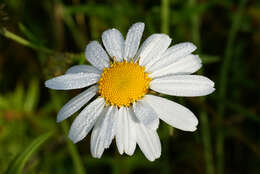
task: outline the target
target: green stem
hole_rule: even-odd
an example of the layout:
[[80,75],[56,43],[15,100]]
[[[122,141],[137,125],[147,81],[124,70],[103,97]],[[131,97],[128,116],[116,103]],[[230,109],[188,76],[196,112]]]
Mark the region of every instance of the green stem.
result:
[[5,28],[1,28],[3,29],[0,29],[0,34],[7,38],[12,40],[20,44],[34,49],[47,53],[52,53],[53,51],[47,48],[40,46],[33,44],[35,43],[30,42],[27,40],[9,31]]
[[78,27],[70,14],[66,13],[66,9],[64,8],[63,7],[64,11],[63,16],[62,16],[65,23],[68,27],[72,34],[76,44],[77,44],[78,48],[83,49],[84,49],[84,48],[86,44],[86,42],[84,38],[85,38],[84,36],[78,28]]
[[[204,157],[206,165],[206,173],[209,174],[214,174],[214,168],[212,148],[211,138],[210,129],[208,118],[208,113],[202,110],[200,113],[201,130],[202,134],[202,140],[204,148]],[[204,102],[204,101],[202,98],[201,100]]]
[[[170,4],[169,0],[161,0],[161,32],[167,34],[169,34],[169,18]],[[174,133],[174,129],[173,127],[169,127],[169,134],[172,136]]]
[[[0,30],[0,34],[7,38],[12,40],[18,43],[27,47],[33,48],[35,50],[41,51],[47,54],[51,54],[60,53],[53,50],[40,46],[37,45],[19,36],[4,28],[1,28]],[[79,59],[80,57],[80,60],[85,61],[85,58],[84,53],[71,53],[67,52],[69,53],[65,53],[68,58],[71,59]]]
[[162,19],[161,27],[161,31],[166,34],[169,34],[169,18],[170,4],[169,0],[162,0],[161,3],[161,21]]
[[[238,10],[237,10],[229,32],[228,39],[222,66],[221,65],[220,80],[220,85],[218,89],[219,91],[219,97],[221,101],[225,101],[227,88],[227,82],[230,63],[231,62],[232,52],[236,35],[240,25],[240,21],[242,13],[246,4],[247,0],[241,0],[239,4]],[[222,174],[223,173],[224,163],[224,143],[223,124],[222,126],[223,121],[223,117],[225,113],[225,108],[226,106],[221,102],[219,102],[218,109],[218,114],[219,116],[217,121],[218,123],[218,127],[216,141],[216,147],[217,167],[217,172],[218,174]]]
[[[85,174],[85,169],[79,154],[75,145],[76,144],[74,144],[67,138],[66,137],[67,146],[68,144],[68,149],[71,155],[75,168],[76,172],[74,173],[79,174]],[[65,134],[66,135],[67,135],[69,127],[67,122],[65,121],[61,124],[63,129],[63,130]]]
[[[201,125],[201,130],[202,140],[204,152],[204,158],[206,165],[205,164],[206,174],[214,174],[214,169],[213,156],[212,149],[211,136],[210,129],[207,112],[203,109],[200,112],[200,117],[199,117]],[[197,13],[196,15],[191,16],[192,35],[193,41],[198,47],[199,49],[200,47],[200,17]],[[196,5],[196,1],[194,0],[190,0],[189,4],[190,6],[194,6]],[[200,98],[202,106],[206,101],[205,100],[205,98]],[[199,74],[203,75],[203,68],[199,73]],[[200,50],[196,51],[199,52],[199,51]]]

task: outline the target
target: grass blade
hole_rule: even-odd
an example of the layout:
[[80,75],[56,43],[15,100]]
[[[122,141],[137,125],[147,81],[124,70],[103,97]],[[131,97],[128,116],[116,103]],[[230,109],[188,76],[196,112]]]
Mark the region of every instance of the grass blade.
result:
[[161,27],[161,31],[166,34],[169,34],[169,19],[170,5],[170,1],[168,0],[162,0],[161,3],[161,21],[162,19]]
[[[200,117],[199,117],[201,125],[201,134],[202,142],[204,147],[204,151],[205,169],[205,173],[208,174],[214,174],[215,167],[213,161],[212,145],[211,138],[211,134],[210,127],[208,119],[208,115],[206,111],[202,108],[200,112]],[[191,29],[193,42],[199,47],[198,52],[200,52],[201,43],[200,32],[200,15],[198,12],[196,15],[192,15],[191,18]],[[198,6],[197,2],[194,0],[190,0],[189,3],[189,4],[191,7]],[[204,104],[206,103],[206,99],[202,97],[203,98],[200,98],[201,103]],[[203,75],[203,70],[202,68],[199,72],[200,75]],[[205,61],[205,56],[201,56],[204,58],[202,60],[204,65]],[[212,61],[212,57],[208,59]]]
[[[75,144],[70,140],[66,137],[66,141],[67,143],[68,149],[71,155],[75,168],[76,172],[74,173],[79,174],[85,174],[85,169],[81,159],[78,151]],[[63,130],[66,135],[68,134],[69,126],[67,122],[65,121],[62,123],[61,123]]]
[[32,141],[30,145],[13,160],[15,161],[12,161],[7,170],[5,173],[8,174],[21,174],[26,163],[34,152],[36,152],[39,147],[52,135],[52,132],[50,132],[45,134],[44,134],[37,138],[33,141]]
[[[243,13],[245,5],[247,1],[248,0],[241,0],[239,4],[238,9],[235,15],[235,17],[232,23],[228,38],[227,46],[225,51],[224,60],[221,69],[220,76],[219,97],[221,101],[225,101],[226,100],[227,82],[229,76],[228,75],[230,65],[232,56],[232,52],[234,48],[234,44],[237,33],[240,26],[240,20],[242,16],[242,11]],[[224,137],[222,121],[223,123],[223,117],[225,113],[225,108],[226,106],[221,102],[220,102],[218,106],[218,114],[219,116],[217,122],[218,120],[218,127],[216,141],[216,147],[217,167],[217,173],[220,174],[224,173]]]

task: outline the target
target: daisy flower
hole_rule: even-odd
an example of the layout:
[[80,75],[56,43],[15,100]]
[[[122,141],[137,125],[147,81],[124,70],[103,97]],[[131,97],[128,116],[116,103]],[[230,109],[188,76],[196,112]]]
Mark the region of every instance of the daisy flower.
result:
[[202,65],[199,56],[191,53],[196,49],[196,46],[189,42],[180,43],[170,47],[171,39],[167,34],[154,34],[147,38],[139,49],[139,46],[144,28],[144,23],[136,23],[131,26],[128,32],[125,40],[121,33],[116,29],[109,29],[102,33],[102,40],[105,50],[98,41],[92,41],[86,46],[85,53],[86,58],[92,65],[78,65],[70,67],[65,74],[51,79],[45,82],[46,87],[57,90],[69,90],[89,87],[84,91],[76,96],[63,106],[59,112],[57,118],[58,123],[71,116],[85,105],[87,105],[79,114],[73,122],[69,132],[69,137],[75,144],[81,140],[93,129],[91,135],[91,153],[93,157],[100,158],[105,149],[109,147],[114,137],[120,154],[133,155],[137,144],[148,160],[153,161],[161,156],[161,146],[159,137],[156,131],[159,125],[159,119],[176,128],[185,131],[195,131],[198,123],[198,120],[190,110],[170,100],[154,95],[156,92],[168,95],[190,97],[208,95],[214,91],[214,82],[203,76],[191,74],[199,70]]

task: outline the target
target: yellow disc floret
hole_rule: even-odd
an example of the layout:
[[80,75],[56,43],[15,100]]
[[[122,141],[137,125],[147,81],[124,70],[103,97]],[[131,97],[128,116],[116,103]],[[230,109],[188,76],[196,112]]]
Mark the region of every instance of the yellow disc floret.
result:
[[148,77],[148,73],[145,72],[145,68],[137,63],[124,61],[122,62],[115,62],[111,62],[111,63],[109,68],[105,68],[98,83],[99,85],[99,93],[106,101],[106,103],[120,107],[123,106],[129,106],[135,101],[141,98],[148,92],[149,84],[152,79]]

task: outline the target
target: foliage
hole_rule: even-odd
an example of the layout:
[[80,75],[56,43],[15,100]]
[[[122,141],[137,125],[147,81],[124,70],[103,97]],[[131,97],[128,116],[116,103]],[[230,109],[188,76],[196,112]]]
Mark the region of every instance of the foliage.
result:
[[[259,112],[260,93],[258,92],[260,76],[259,72],[260,40],[260,3],[255,0],[232,0],[228,1],[224,0],[168,0],[154,1],[144,0],[140,1],[120,0],[47,0],[41,1],[27,0],[23,1],[15,0],[2,0],[0,6],[0,173],[22,173],[31,174],[52,173],[59,174],[74,173],[78,174],[89,173],[196,173],[218,174],[227,173],[259,173],[260,169]],[[216,84],[216,90],[214,94],[206,97],[196,98],[176,98],[165,96],[172,100],[176,100],[191,109],[200,120],[198,130],[194,133],[184,132],[171,128],[161,121],[159,133],[162,143],[162,154],[161,158],[152,163],[146,160],[138,148],[132,157],[119,155],[114,142],[101,159],[95,159],[91,157],[89,147],[89,136],[78,144],[73,144],[67,137],[68,128],[75,116],[60,124],[56,123],[56,113],[69,99],[81,91],[50,91],[44,87],[44,81],[49,78],[64,73],[69,66],[86,63],[83,52],[87,43],[92,40],[100,40],[101,33],[108,28],[118,28],[125,35],[130,25],[142,20],[146,25],[143,40],[152,33],[161,32],[169,34],[173,39],[174,43],[185,41],[193,41],[199,49],[195,52],[201,56],[204,66],[200,72],[211,78]],[[53,132],[51,139],[46,132]]]

